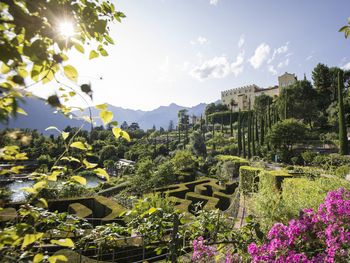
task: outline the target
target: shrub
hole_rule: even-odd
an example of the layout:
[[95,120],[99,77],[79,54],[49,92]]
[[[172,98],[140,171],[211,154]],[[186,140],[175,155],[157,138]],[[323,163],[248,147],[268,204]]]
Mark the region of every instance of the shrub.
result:
[[239,170],[239,182],[240,190],[244,195],[248,195],[249,194],[257,191],[258,187],[259,178],[259,174],[261,170],[262,169],[248,166],[241,166]]
[[216,157],[218,161],[222,163],[224,162],[228,162],[228,161],[232,162],[234,166],[233,169],[232,173],[232,177],[238,177],[239,175],[239,170],[240,166],[244,166],[249,165],[249,163],[246,159],[238,157],[239,156],[225,155],[219,155]]
[[306,151],[301,154],[301,155],[306,164],[311,164],[316,156],[317,156],[317,153],[310,151]]
[[286,215],[289,219],[297,216],[302,209],[307,208],[317,209],[317,208],[322,202],[329,191],[335,190],[341,187],[350,189],[350,186],[348,182],[340,179],[326,178],[321,177],[315,180],[311,180],[304,178],[296,178],[286,179],[283,183],[283,189],[282,194],[283,204]]
[[349,173],[350,175],[350,169],[349,165],[343,165],[339,167],[335,170],[335,173],[338,177],[343,178],[345,178]]

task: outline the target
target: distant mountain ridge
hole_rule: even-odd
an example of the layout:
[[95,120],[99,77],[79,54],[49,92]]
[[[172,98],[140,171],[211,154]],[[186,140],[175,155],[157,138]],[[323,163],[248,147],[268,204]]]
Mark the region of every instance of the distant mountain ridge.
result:
[[[172,103],[167,106],[161,106],[153,110],[149,111],[136,110],[126,109],[108,104],[108,110],[112,111],[114,115],[114,120],[118,121],[120,124],[125,121],[129,124],[133,122],[137,122],[142,129],[150,129],[155,125],[157,129],[161,127],[167,129],[170,121],[173,121],[174,125],[177,125],[178,115],[178,111],[182,109],[187,109],[190,116],[192,115],[199,116],[204,113],[206,105],[208,104],[202,103],[192,107],[185,107]],[[88,109],[85,109],[83,112],[77,111],[74,112],[75,115],[80,116],[88,115]],[[98,110],[92,107],[92,116],[98,116]],[[96,117],[96,125],[100,125],[103,123]]]
[[[63,129],[68,126],[75,127],[80,127],[84,124],[84,129],[89,129],[90,125],[81,119],[82,116],[87,116],[89,112],[87,108],[82,111],[76,111],[72,112],[72,118],[69,118],[60,113],[55,113],[56,110],[46,103],[43,99],[33,96],[34,97],[25,98],[24,102],[20,102],[19,106],[25,110],[28,115],[24,115],[18,114],[17,118],[11,117],[7,125],[0,123],[0,129],[9,128],[26,128],[35,129],[45,134],[50,134],[55,133],[51,130],[49,131],[45,131],[46,128],[50,126],[55,126],[60,129]],[[171,120],[172,120],[175,126],[177,125],[178,111],[182,109],[187,109],[190,116],[194,115],[200,117],[201,114],[204,114],[206,103],[201,103],[192,107],[185,107],[172,103],[167,106],[161,106],[153,110],[149,111],[127,109],[111,105],[108,105],[108,110],[112,111],[114,115],[114,120],[118,121],[120,125],[125,121],[130,125],[133,122],[137,122],[142,129],[151,129],[154,124],[158,130],[161,127],[167,129]],[[100,112],[93,107],[91,109],[96,125],[102,125],[101,121],[98,117]]]

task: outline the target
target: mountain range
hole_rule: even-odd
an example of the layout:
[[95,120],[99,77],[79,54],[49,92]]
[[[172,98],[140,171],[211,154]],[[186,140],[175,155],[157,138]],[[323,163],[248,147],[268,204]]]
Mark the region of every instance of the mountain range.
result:
[[[88,109],[87,108],[82,111],[73,111],[70,118],[69,118],[60,113],[56,112],[56,109],[47,104],[45,100],[34,96],[25,99],[24,101],[19,103],[19,106],[24,109],[27,115],[18,114],[17,117],[11,117],[6,125],[0,123],[0,129],[9,128],[26,128],[35,129],[45,134],[52,134],[53,130],[45,131],[46,128],[50,126],[54,126],[61,130],[68,126],[77,127],[84,125],[84,129],[89,129],[90,125],[80,117],[88,115]],[[142,129],[147,129],[152,128],[154,124],[158,130],[161,127],[167,129],[170,121],[173,121],[175,127],[177,124],[177,115],[179,110],[183,109],[187,109],[190,116],[194,115],[199,116],[204,113],[206,105],[208,104],[202,103],[192,107],[184,107],[173,103],[167,106],[161,106],[153,110],[149,111],[126,109],[121,107],[117,107],[109,104],[107,109],[113,112],[114,118],[120,125],[125,121],[129,124],[136,121]],[[92,107],[91,109],[94,119],[95,125],[102,125],[101,121],[98,117],[99,111]]]

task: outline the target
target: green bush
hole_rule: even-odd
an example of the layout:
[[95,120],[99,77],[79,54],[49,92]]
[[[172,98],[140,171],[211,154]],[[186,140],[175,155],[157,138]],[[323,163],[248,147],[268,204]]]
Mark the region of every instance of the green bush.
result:
[[239,184],[240,190],[244,195],[248,195],[249,194],[257,191],[258,187],[259,178],[259,174],[262,170],[263,169],[247,166],[241,166],[239,170]]
[[328,192],[342,187],[350,190],[350,184],[345,180],[337,178],[328,178],[320,177],[316,179],[302,178],[285,178],[282,184],[282,192],[275,187],[275,178],[268,174],[271,172],[261,172],[260,177],[259,188],[258,192],[253,194],[250,207],[252,211],[260,220],[260,222],[264,230],[268,229],[277,222],[286,223],[291,219],[299,216],[301,210],[305,208],[310,208],[317,209],[320,203],[322,203],[327,193]]
[[343,165],[339,167],[335,170],[336,177],[337,176],[341,178],[345,178],[349,173],[350,175],[350,166],[348,165]]
[[232,177],[238,177],[239,175],[239,170],[240,166],[245,166],[249,165],[249,161],[243,158],[237,157],[239,156],[225,155],[218,155],[216,157],[219,162],[218,166],[219,164],[220,166],[220,162],[223,163],[230,161],[232,162],[234,166],[233,165],[232,173]]
[[350,184],[345,180],[337,178],[327,178],[321,177],[314,180],[303,178],[295,178],[285,179],[283,183],[283,189],[282,193],[283,205],[286,215],[288,219],[298,216],[300,211],[304,208],[312,208],[317,210],[318,206],[322,203],[327,193],[336,189],[343,188],[350,189]]
[[306,164],[311,164],[316,156],[317,156],[317,153],[310,151],[306,151],[301,154],[301,155]]

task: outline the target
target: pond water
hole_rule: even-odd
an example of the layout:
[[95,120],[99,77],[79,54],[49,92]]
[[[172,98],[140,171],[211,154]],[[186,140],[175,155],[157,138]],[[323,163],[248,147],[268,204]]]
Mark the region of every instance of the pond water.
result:
[[[7,185],[7,186],[12,192],[11,201],[13,202],[17,202],[24,201],[26,198],[26,192],[22,190],[21,189],[21,188],[34,186],[33,185],[35,181],[27,180],[18,180]],[[93,188],[98,186],[103,180],[95,176],[92,176],[88,175],[90,176],[85,176],[85,177],[87,181],[86,187],[89,188]]]

